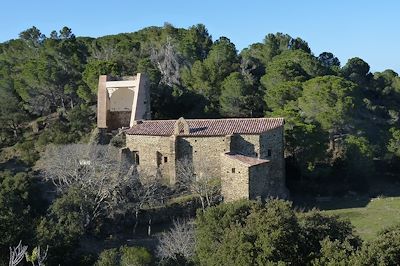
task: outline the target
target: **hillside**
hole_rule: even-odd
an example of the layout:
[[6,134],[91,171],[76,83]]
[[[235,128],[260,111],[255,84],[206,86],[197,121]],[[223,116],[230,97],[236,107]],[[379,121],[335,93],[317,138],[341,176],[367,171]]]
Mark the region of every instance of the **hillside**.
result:
[[[351,194],[369,199],[376,196],[376,184],[394,184],[399,181],[400,151],[400,77],[393,70],[371,73],[368,63],[357,56],[341,63],[329,50],[316,56],[305,40],[282,33],[268,33],[263,40],[239,51],[227,37],[212,38],[204,25],[200,24],[185,29],[166,24],[162,27],[149,27],[135,32],[92,38],[75,36],[70,28],[65,27],[46,36],[34,27],[21,32],[18,39],[0,43],[0,233],[4,234],[4,241],[0,239],[0,259],[8,254],[8,246],[21,239],[31,245],[50,243],[53,263],[62,261],[64,252],[71,255],[69,263],[93,261],[97,254],[92,257],[78,252],[80,238],[86,236],[85,241],[102,241],[126,231],[136,233],[136,228],[151,228],[153,222],[165,223],[170,217],[169,211],[181,216],[193,216],[199,204],[190,193],[153,182],[145,182],[136,176],[134,180],[121,178],[116,173],[128,177],[136,173],[121,173],[111,162],[108,170],[101,167],[112,160],[97,164],[87,173],[88,182],[81,182],[74,175],[83,169],[63,169],[51,166],[71,165],[77,156],[89,156],[86,143],[91,143],[96,151],[105,156],[98,132],[95,127],[96,94],[99,75],[127,76],[139,72],[148,74],[150,82],[152,119],[248,117],[285,117],[285,137],[286,181],[292,197],[340,197]],[[372,239],[376,229],[362,228],[373,216],[386,214],[355,209],[336,213],[350,217],[366,239]],[[125,144],[122,136],[111,139],[110,154]],[[106,190],[94,180],[102,175],[108,186]],[[215,196],[209,206],[217,204],[219,196]],[[66,182],[53,182],[58,175]],[[51,193],[46,199],[41,198],[42,193]],[[126,180],[122,185],[114,180]],[[71,184],[68,179],[72,177],[76,178]],[[367,209],[372,209],[375,203],[371,203]],[[386,189],[378,193],[385,196]]]

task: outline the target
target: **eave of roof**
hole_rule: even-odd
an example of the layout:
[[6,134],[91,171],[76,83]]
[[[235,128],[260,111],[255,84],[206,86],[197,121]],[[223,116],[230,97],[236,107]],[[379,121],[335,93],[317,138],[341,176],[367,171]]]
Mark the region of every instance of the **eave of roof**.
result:
[[[283,126],[284,122],[284,118],[231,118],[227,119],[185,119],[189,126],[189,134],[179,134],[179,136],[221,136],[233,134],[259,134]],[[170,136],[174,135],[174,128],[177,120],[145,120],[124,131],[129,135],[139,135],[162,136]]]
[[228,158],[236,160],[247,166],[253,166],[268,163],[271,161],[267,160],[251,157],[236,153],[232,153],[228,152],[223,154],[225,155],[224,156],[228,157]]

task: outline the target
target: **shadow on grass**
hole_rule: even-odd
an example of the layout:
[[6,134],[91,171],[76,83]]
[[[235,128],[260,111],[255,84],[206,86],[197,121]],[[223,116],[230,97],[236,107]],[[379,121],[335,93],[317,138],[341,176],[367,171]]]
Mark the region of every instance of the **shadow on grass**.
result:
[[335,210],[342,209],[361,208],[366,207],[371,200],[375,198],[400,197],[400,178],[398,174],[391,176],[386,174],[381,176],[376,176],[367,181],[369,189],[368,192],[358,193],[351,191],[347,192],[347,194],[343,196],[317,196],[303,195],[298,193],[292,196],[293,205],[299,209],[308,210],[314,208],[322,210]]
[[308,210],[315,208],[321,210],[331,210],[342,209],[357,208],[361,208],[367,206],[370,201],[370,196],[335,197],[312,197],[296,196],[292,198],[293,204],[297,209]]

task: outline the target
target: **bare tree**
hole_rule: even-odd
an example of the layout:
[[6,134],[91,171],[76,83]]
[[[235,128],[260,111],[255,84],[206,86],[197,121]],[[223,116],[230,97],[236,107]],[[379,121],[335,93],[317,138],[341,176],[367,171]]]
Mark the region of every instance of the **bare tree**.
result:
[[[132,199],[128,205],[135,215],[135,221],[134,232],[135,234],[139,221],[139,215],[140,211],[147,207],[148,208],[152,207],[159,204],[163,201],[163,196],[164,192],[162,186],[157,177],[148,175],[140,174],[132,174],[134,184],[131,188],[130,193],[130,197],[126,197]],[[149,220],[149,231],[151,227],[151,220]]]
[[140,173],[136,171],[136,165],[130,165],[128,161],[121,160],[119,150],[113,146],[74,144],[61,146],[49,146],[42,161],[42,166],[44,170],[45,179],[52,181],[60,193],[65,193],[71,188],[78,188],[83,197],[90,200],[92,203],[88,213],[84,213],[87,217],[85,227],[89,226],[93,221],[101,215],[106,215],[110,217],[117,215],[124,215],[129,212],[135,213],[135,220],[134,233],[138,225],[140,211],[146,208],[150,208],[162,202],[163,196],[163,187],[157,177]]
[[174,220],[172,228],[168,231],[162,234],[159,239],[159,244],[157,248],[158,255],[163,259],[168,258],[172,258],[176,259],[176,255],[180,255],[188,259],[194,256],[195,250],[195,239],[194,222],[191,220]]
[[195,163],[187,158],[184,158],[177,161],[177,168],[178,184],[192,193],[196,194],[199,198],[201,202],[203,210],[204,212],[207,202],[207,206],[211,206],[213,201],[213,197],[219,194],[220,190],[220,180],[211,176],[206,162],[202,161]]
[[28,246],[24,246],[22,245],[22,241],[20,241],[18,245],[15,247],[9,247],[10,252],[9,265],[10,266],[15,266],[19,264],[25,256]]
[[170,37],[168,37],[165,43],[161,47],[157,48],[153,47],[151,50],[150,58],[152,62],[156,64],[158,68],[162,75],[161,82],[169,86],[173,86],[175,84],[180,84],[180,69],[184,64],[184,59],[177,51],[174,40]]
[[113,146],[74,144],[59,146],[48,146],[42,161],[42,166],[44,170],[44,178],[52,182],[60,193],[66,193],[71,187],[78,188],[84,198],[90,198],[94,204],[91,209],[91,212],[87,214],[87,226],[101,214],[106,213],[110,216],[114,215],[119,212],[119,207],[126,202],[125,196],[127,190],[135,184],[129,174],[129,167],[120,160],[119,150]]

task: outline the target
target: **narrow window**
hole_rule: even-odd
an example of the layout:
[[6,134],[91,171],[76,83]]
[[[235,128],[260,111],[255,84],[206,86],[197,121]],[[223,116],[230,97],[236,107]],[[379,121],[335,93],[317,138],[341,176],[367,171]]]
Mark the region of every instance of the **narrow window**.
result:
[[159,167],[162,163],[162,161],[163,157],[161,153],[157,151],[156,153],[157,167]]
[[136,165],[139,165],[140,161],[139,154],[136,153],[135,156],[135,161]]
[[164,163],[167,163],[168,162],[168,158],[166,157],[164,157]]
[[232,173],[235,173],[235,168],[233,168],[231,169]]
[[267,156],[270,157],[272,153],[271,149],[268,149],[267,152]]

